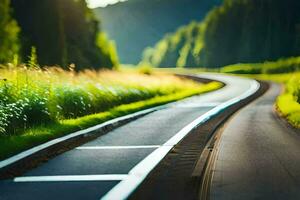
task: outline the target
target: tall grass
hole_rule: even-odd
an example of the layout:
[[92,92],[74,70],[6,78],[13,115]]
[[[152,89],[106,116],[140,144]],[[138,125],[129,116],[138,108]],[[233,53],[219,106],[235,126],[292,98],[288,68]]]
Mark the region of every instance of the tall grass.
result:
[[87,70],[83,72],[77,73],[73,70],[65,71],[59,68],[50,68],[40,69],[23,67],[18,68],[10,67],[2,67],[0,70],[1,77],[0,84],[0,159],[2,159],[33,146],[75,131],[101,123],[110,119],[140,110],[178,100],[187,97],[217,89],[223,86],[219,83],[200,84],[171,75],[152,72],[151,75],[138,72],[128,71],[124,72],[110,71],[95,71]]
[[0,134],[4,135],[19,134],[25,129],[32,126],[67,119],[75,118],[105,111],[122,104],[126,104],[143,100],[158,96],[166,95],[180,91],[186,88],[194,88],[200,86],[190,81],[183,81],[173,76],[167,75],[161,75],[149,76],[136,73],[126,73],[107,71],[100,72],[88,70],[83,72],[77,73],[73,71],[64,71],[58,68],[47,68],[43,70],[27,68],[24,66],[21,68],[4,68],[0,69],[1,78],[0,83]]
[[300,57],[290,57],[292,58],[281,59],[273,62],[267,61],[263,63],[245,64],[238,64],[222,67],[219,72],[227,73],[240,74],[253,78],[272,81],[282,83],[285,87],[284,93],[279,96],[276,101],[276,105],[277,109],[281,115],[287,119],[294,127],[300,128],[300,65]]

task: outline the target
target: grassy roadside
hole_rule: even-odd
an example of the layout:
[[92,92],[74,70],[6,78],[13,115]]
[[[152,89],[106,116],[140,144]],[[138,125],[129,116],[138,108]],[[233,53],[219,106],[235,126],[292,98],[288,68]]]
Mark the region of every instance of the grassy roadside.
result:
[[[145,96],[133,96],[125,92],[126,97],[131,97],[125,100],[121,98],[125,90],[116,94],[116,98],[123,100],[114,106],[108,106],[106,110],[99,112],[95,112],[90,114],[86,114],[82,116],[79,115],[75,117],[61,117],[48,123],[44,123],[34,124],[20,132],[16,132],[12,134],[4,134],[0,135],[0,158],[1,160],[34,146],[75,131],[84,129],[104,122],[108,120],[148,108],[164,104],[182,99],[191,96],[215,90],[223,86],[219,83],[199,84],[186,80],[182,80],[169,75],[146,75],[135,75],[130,74],[130,78],[134,78],[138,79],[136,83],[132,83],[128,87],[128,80],[123,73],[117,76],[125,79],[127,90],[140,94],[148,94]],[[72,76],[71,83],[78,79],[82,79],[78,82],[83,82],[83,76],[79,76],[74,79]],[[120,86],[124,86],[124,82],[119,81],[118,86],[114,85],[115,88],[119,88]],[[147,82],[147,86],[152,84],[151,88],[140,86],[144,84],[141,81]],[[105,78],[113,74],[110,73],[106,73]],[[76,95],[82,95],[82,93],[75,92]],[[116,82],[113,77],[109,80]],[[65,80],[67,77],[63,75]],[[161,80],[165,78],[165,82]],[[71,88],[69,84],[67,88]],[[110,89],[113,85],[109,85]],[[52,86],[55,83],[51,82]],[[51,105],[52,99],[49,104]],[[65,105],[68,101],[64,102]],[[93,78],[97,80],[99,78]],[[11,121],[14,123],[17,121]]]
[[266,61],[262,63],[243,63],[226,66],[221,68],[219,71],[223,73],[244,74],[274,74],[287,73],[291,73],[300,70],[300,57],[292,57],[288,58],[280,59],[276,61]]
[[245,75],[248,77],[257,79],[261,80],[272,81],[279,83],[281,83],[284,85],[284,89],[283,93],[279,96],[278,97],[276,101],[276,106],[277,110],[282,117],[286,118],[288,122],[292,125],[297,128],[300,128],[300,71],[295,73],[272,74],[265,74]]
[[277,110],[281,116],[287,119],[287,121],[297,128],[300,128],[300,71],[300,57],[292,57],[280,59],[276,61],[268,61],[261,63],[251,63],[237,64],[226,66],[220,69],[219,72],[224,73],[237,74],[248,77],[253,78],[281,83],[284,85],[284,92],[277,98],[276,103]]
[[282,117],[286,118],[289,123],[296,128],[300,128],[300,72],[294,72],[299,71],[300,67],[300,57],[292,57],[294,58],[281,59],[277,61],[268,62],[260,63],[237,64],[223,67],[223,68],[211,70],[203,69],[172,69],[159,69],[159,71],[163,71],[184,72],[186,73],[191,72],[198,73],[202,71],[218,72],[228,74],[242,76],[255,79],[278,82],[284,85],[284,90],[282,94],[277,98],[276,103],[276,107],[278,112]]

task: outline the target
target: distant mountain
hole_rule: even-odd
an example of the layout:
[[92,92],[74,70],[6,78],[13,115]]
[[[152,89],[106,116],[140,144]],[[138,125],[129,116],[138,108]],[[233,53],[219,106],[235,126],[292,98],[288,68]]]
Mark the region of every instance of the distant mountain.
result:
[[222,0],[130,0],[125,2],[121,2],[104,8],[98,8],[94,10],[96,14],[101,20],[101,27],[108,35],[110,39],[115,40],[117,45],[120,62],[128,64],[135,64],[140,61],[143,50],[147,47],[156,44],[166,33],[173,32],[180,26],[188,24],[193,20],[199,21],[203,19],[207,12],[215,6],[221,4]]

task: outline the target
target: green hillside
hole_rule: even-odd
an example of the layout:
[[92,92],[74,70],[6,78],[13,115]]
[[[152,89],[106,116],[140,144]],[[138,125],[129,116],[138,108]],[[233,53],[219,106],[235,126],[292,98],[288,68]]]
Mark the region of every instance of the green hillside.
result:
[[147,46],[152,46],[166,34],[174,31],[179,27],[187,24],[193,20],[202,20],[210,9],[217,5],[221,4],[222,0],[130,0],[125,2],[121,2],[104,8],[98,8],[94,10],[95,14],[101,19],[101,26],[108,35],[110,39],[115,40],[117,47],[121,63],[130,64],[135,64],[139,62],[141,58],[142,52]]
[[171,66],[184,67],[207,67],[211,68],[223,66],[236,63],[245,63],[262,62],[266,60],[275,60],[284,57],[300,56],[300,1],[296,0],[288,0],[284,1],[278,0],[268,0],[264,1],[258,0],[225,0],[222,5],[212,10],[201,23],[192,23],[184,27],[179,28],[175,33],[166,36],[153,47],[144,51],[143,62],[159,67],[167,67]]
[[144,50],[143,55],[143,59],[141,64],[149,64],[153,66],[160,67],[175,67],[173,66],[182,67],[191,67],[200,66],[200,52],[203,48],[203,33],[205,29],[205,24],[201,23],[194,22],[189,23],[189,25],[181,27],[173,34],[168,34],[161,40],[156,44],[154,48],[149,47]]

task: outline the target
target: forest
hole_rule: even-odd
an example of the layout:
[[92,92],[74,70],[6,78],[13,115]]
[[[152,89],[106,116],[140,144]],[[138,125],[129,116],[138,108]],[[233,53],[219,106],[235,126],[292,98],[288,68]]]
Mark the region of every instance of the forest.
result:
[[78,70],[86,68],[112,68],[118,65],[118,59],[115,47],[113,42],[107,40],[104,34],[99,27],[99,21],[87,6],[85,0],[66,0],[62,1],[58,0],[2,0],[0,3],[0,11],[1,15],[0,22],[0,63],[25,63],[29,62],[29,58],[32,54],[36,56],[37,63],[41,66],[52,66],[56,65],[67,69],[70,64],[75,64]]
[[300,2],[297,0],[289,0],[285,1],[277,0],[268,0],[264,1],[258,0],[225,0],[222,5],[211,10],[202,22],[193,22],[186,26],[179,28],[175,33],[167,35],[152,48],[148,48],[144,52],[142,63],[148,63],[154,66],[163,67],[177,66],[178,67],[199,67],[214,68],[237,63],[244,63],[263,62],[266,60],[272,61],[286,57],[298,56],[300,52]]

